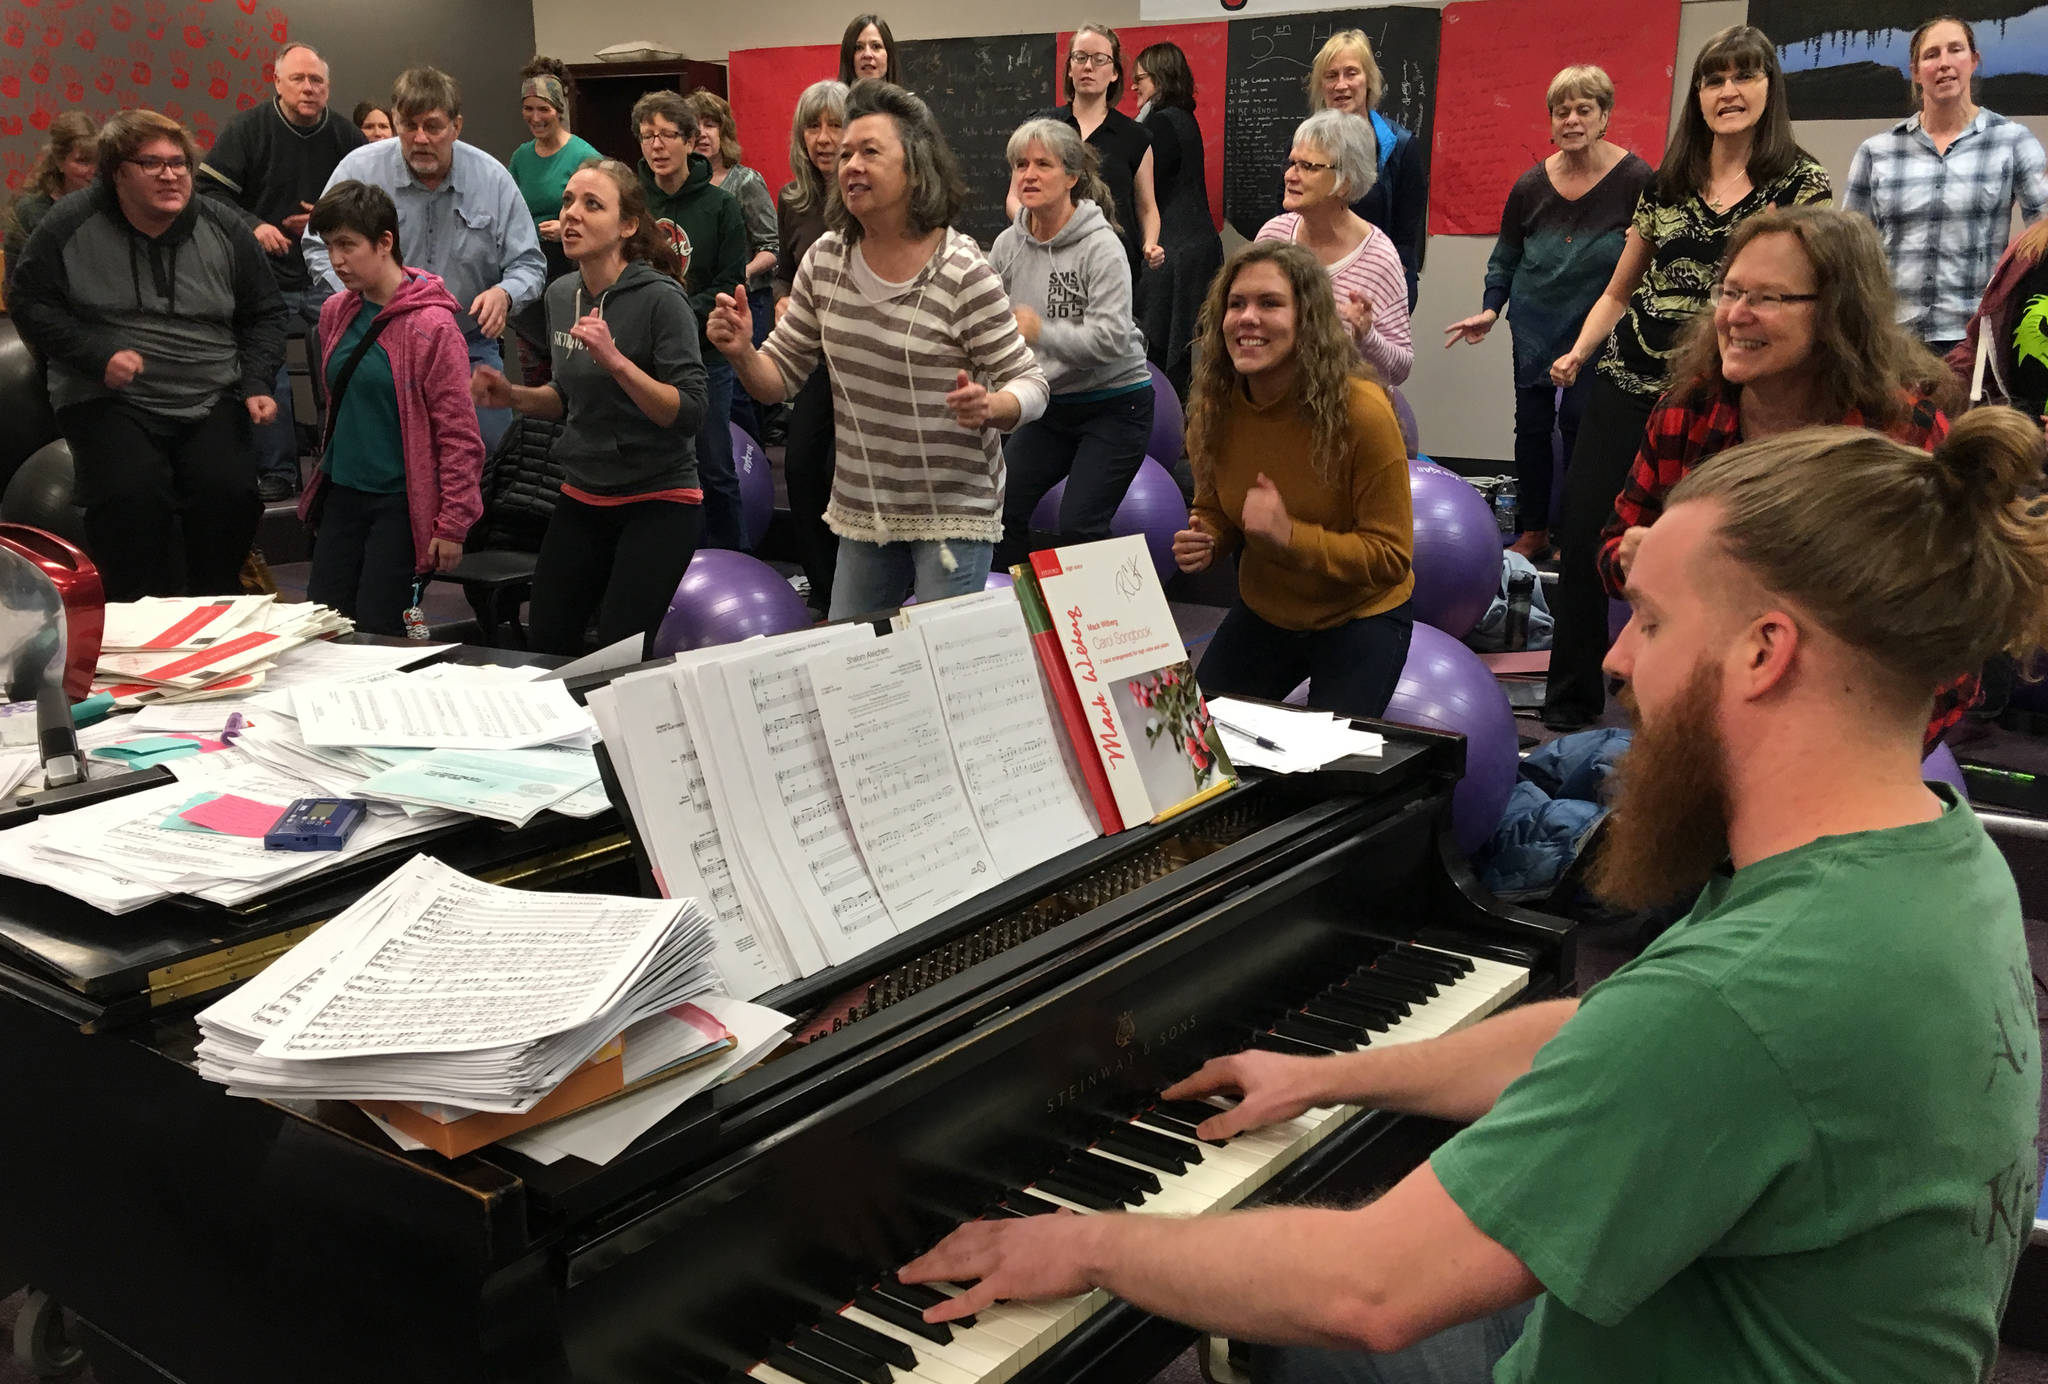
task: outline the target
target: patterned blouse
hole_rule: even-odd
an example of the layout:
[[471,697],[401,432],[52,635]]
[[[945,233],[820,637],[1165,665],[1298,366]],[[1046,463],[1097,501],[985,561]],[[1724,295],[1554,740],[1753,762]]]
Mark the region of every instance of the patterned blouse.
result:
[[1696,189],[1675,205],[1663,201],[1654,182],[1642,192],[1631,224],[1652,250],[1652,260],[1609,341],[1598,368],[1607,379],[1629,392],[1650,400],[1664,392],[1670,360],[1686,325],[1707,306],[1729,235],[1739,222],[1769,207],[1829,203],[1833,196],[1828,174],[1820,164],[1802,151],[1786,174],[1764,186],[1757,187],[1726,211],[1714,212]]

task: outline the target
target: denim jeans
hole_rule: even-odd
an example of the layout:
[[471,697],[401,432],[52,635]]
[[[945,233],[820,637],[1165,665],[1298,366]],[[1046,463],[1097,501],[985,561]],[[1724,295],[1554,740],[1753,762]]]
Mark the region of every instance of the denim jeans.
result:
[[696,458],[704,512],[703,547],[745,551],[748,547],[742,515],[740,489],[734,460],[730,423],[731,404],[736,382],[730,364],[714,350],[706,347],[704,360],[707,382],[706,412],[696,438]]
[[[512,410],[503,408],[489,408],[478,406],[475,411],[487,458],[494,453],[500,440],[511,424]],[[503,372],[503,359],[501,342],[494,339],[472,338],[467,341],[469,361],[473,371],[479,366],[487,365]]]
[[[258,477],[284,475],[297,484],[299,480],[299,450],[292,383],[287,363],[280,362],[272,392],[279,410],[273,422],[252,429]],[[287,338],[304,338],[316,409],[325,398],[324,380],[321,376],[317,332],[318,316],[326,293],[310,289],[281,292],[288,315]]]
[[1405,1350],[1383,1354],[1313,1348],[1256,1347],[1252,1353],[1253,1384],[1489,1384],[1494,1368],[1519,1338],[1534,1301],[1514,1305],[1492,1315],[1446,1329]]
[[[993,542],[963,539],[906,541],[878,543],[840,538],[828,618],[835,620],[884,613],[898,607],[912,593],[922,602],[981,591],[986,583],[993,553]],[[955,560],[955,570],[946,572],[940,549],[949,547]]]

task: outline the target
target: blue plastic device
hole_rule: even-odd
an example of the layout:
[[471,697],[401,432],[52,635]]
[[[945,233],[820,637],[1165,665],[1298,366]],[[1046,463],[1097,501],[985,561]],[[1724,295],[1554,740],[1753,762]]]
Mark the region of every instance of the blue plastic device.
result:
[[366,815],[365,805],[359,800],[344,798],[316,798],[297,799],[265,835],[264,844],[267,849],[305,851],[339,851]]

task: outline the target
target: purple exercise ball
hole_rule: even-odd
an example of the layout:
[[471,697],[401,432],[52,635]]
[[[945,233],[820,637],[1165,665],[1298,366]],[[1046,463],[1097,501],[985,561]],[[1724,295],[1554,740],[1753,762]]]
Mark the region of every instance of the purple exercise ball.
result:
[[1396,415],[1408,455],[1411,459],[1421,455],[1419,447],[1419,427],[1413,410],[1398,387],[1388,386],[1386,390]]
[[1944,744],[1937,744],[1936,748],[1924,759],[1922,773],[1923,781],[1945,783],[1953,786],[1962,800],[1968,801],[1968,791],[1961,767],[1950,748]]
[[766,533],[774,511],[774,485],[769,459],[758,442],[736,423],[729,423],[733,460],[739,483],[744,534],[750,548],[758,548]]
[[699,549],[694,555],[657,632],[653,651],[659,658],[681,651],[736,642],[757,635],[773,635],[809,627],[814,619],[802,599],[775,569],[747,554],[723,549]]
[[1408,461],[1413,517],[1414,618],[1461,639],[1486,613],[1499,591],[1502,568],[1500,533],[1495,516],[1482,495],[1467,480],[1422,456]]
[[[1490,840],[1498,826],[1519,770],[1519,739],[1512,710],[1504,690],[1477,654],[1439,629],[1417,622],[1412,628],[1409,649],[1397,686],[1383,715],[1384,720],[1465,735],[1466,745],[1465,773],[1452,792],[1453,831],[1460,848],[1470,855]],[[1300,684],[1285,700],[1288,705],[1312,706],[1309,683]]]
[[[1168,581],[1177,570],[1172,554],[1173,535],[1189,526],[1189,509],[1184,496],[1166,468],[1159,461],[1147,456],[1132,479],[1111,521],[1112,536],[1142,535],[1161,581]],[[1060,531],[1059,518],[1066,482],[1064,478],[1052,487],[1033,510],[1030,526],[1039,531],[1056,534]]]
[[1172,384],[1157,366],[1148,362],[1154,397],[1154,412],[1147,454],[1169,468],[1182,457],[1184,445],[1184,418],[1182,404]]

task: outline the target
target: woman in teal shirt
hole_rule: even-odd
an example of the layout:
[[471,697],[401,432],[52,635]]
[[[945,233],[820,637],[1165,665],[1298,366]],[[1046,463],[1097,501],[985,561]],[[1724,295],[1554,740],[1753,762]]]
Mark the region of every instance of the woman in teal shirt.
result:
[[[565,122],[572,81],[564,64],[554,57],[536,56],[522,71],[522,117],[534,138],[514,151],[508,168],[534,219],[547,266],[546,276],[549,282],[574,268],[562,252],[558,218],[567,181],[586,161],[602,157],[596,148],[570,132]],[[511,320],[522,349],[522,377],[529,386],[544,383],[551,375],[551,352],[547,334],[543,293]]]
[[1513,548],[1533,560],[1548,552],[1553,464],[1552,429],[1562,427],[1565,457],[1571,456],[1584,403],[1586,376],[1563,391],[1562,405],[1549,373],[1552,361],[1572,347],[1588,312],[1609,281],[1622,250],[1638,197],[1655,172],[1643,159],[1603,138],[1612,116],[1615,88],[1605,72],[1596,66],[1574,66],[1557,73],[1547,92],[1554,154],[1527,170],[1514,184],[1504,209],[1499,238],[1488,265],[1482,312],[1446,327],[1447,345],[1482,342],[1504,308],[1511,305],[1515,398],[1515,452],[1520,533]]

